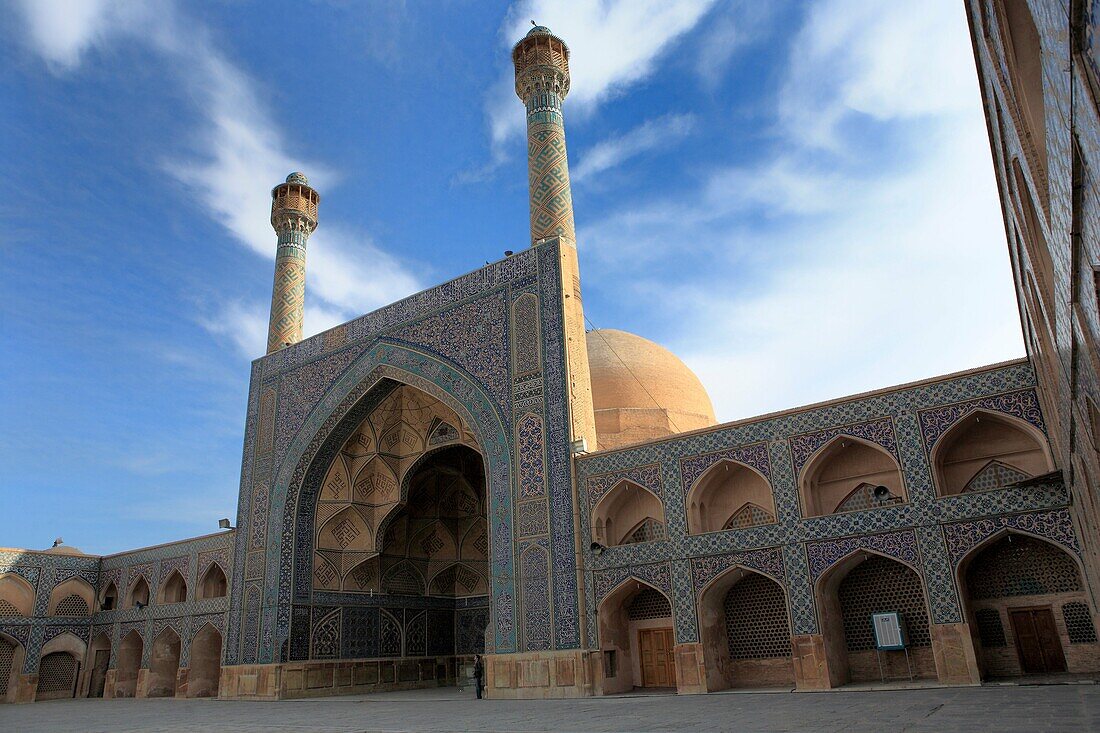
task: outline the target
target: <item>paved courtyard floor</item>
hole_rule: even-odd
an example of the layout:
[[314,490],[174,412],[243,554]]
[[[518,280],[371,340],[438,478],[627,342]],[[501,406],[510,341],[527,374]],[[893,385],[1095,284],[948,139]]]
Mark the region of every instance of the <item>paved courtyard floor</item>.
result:
[[791,731],[858,733],[978,731],[1071,733],[1100,730],[1100,685],[1054,685],[794,693],[723,693],[695,696],[643,695],[577,700],[535,701],[476,701],[471,694],[445,689],[266,703],[205,700],[74,700],[0,706],[0,731],[7,733],[132,733],[300,733],[304,731],[329,733],[477,731],[483,733],[555,732],[736,731],[745,733]]

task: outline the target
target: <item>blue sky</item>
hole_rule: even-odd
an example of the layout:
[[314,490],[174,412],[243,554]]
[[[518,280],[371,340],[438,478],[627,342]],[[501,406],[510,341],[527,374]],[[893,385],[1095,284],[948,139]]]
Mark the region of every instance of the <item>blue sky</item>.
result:
[[0,52],[0,148],[9,186],[0,208],[4,221],[0,473],[0,546],[48,547],[56,535],[90,552],[112,552],[215,530],[218,517],[235,517],[249,362],[263,351],[275,247],[268,217],[269,189],[294,168],[305,171],[322,195],[319,229],[310,243],[306,331],[311,334],[526,245],[527,211],[522,108],[512,91],[508,49],[533,19],[554,29],[572,48],[573,89],[565,104],[586,312],[594,324],[636,332],[672,348],[702,377],[724,421],[1017,357],[1023,349],[963,4],[958,0],[771,2],[724,0],[349,2],[120,3],[25,0],[0,20],[9,42]]

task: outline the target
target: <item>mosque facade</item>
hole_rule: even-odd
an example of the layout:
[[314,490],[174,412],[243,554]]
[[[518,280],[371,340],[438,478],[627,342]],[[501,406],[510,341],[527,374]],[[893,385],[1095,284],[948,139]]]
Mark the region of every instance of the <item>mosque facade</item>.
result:
[[[472,655],[484,653],[490,698],[584,697],[657,686],[688,694],[757,686],[812,690],[886,679],[931,679],[947,685],[975,685],[990,677],[1100,673],[1098,517],[1098,200],[1090,172],[1100,156],[1092,3],[1048,0],[966,0],[1029,357],[721,425],[701,382],[673,353],[639,336],[615,330],[585,330],[562,108],[570,83],[568,46],[544,27],[534,27],[513,49],[517,90],[528,121],[531,243],[504,259],[304,340],[301,327],[309,234],[318,226],[320,196],[298,172],[273,189],[272,222],[278,242],[267,355],[252,363],[236,525],[224,532],[100,558],[60,545],[49,550],[0,550],[0,699],[13,703],[63,697],[203,696],[270,700],[465,683]],[[898,648],[885,649],[871,616],[895,612],[905,627]]]

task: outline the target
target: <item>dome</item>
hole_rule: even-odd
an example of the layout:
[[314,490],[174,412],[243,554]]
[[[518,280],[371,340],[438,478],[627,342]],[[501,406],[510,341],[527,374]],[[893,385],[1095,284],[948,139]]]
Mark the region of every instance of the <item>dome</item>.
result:
[[293,183],[308,186],[309,184],[308,178],[302,172],[291,172],[286,179],[286,183]]
[[586,333],[597,436],[597,449],[605,450],[717,424],[712,404],[699,378],[671,351],[642,337],[619,330],[599,329]]
[[85,556],[86,554],[76,547],[63,544],[58,544],[48,549],[44,550],[45,553],[57,555],[80,556]]
[[526,36],[529,37],[535,35],[553,35],[549,28],[541,25],[536,25],[527,32]]

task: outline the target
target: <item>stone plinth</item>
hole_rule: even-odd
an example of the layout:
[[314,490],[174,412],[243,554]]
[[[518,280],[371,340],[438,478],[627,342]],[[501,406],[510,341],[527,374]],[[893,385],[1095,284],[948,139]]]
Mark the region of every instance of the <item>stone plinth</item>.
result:
[[794,667],[796,690],[819,690],[828,689],[833,686],[830,676],[824,637],[820,634],[807,634],[792,637],[792,655]]
[[703,647],[700,642],[679,644],[674,647],[674,652],[677,694],[698,694],[708,692],[707,678]]
[[979,685],[981,681],[971,630],[968,623],[955,623],[953,624],[935,624],[931,626],[932,647],[938,679],[942,684],[959,685]]
[[593,695],[597,672],[593,666],[599,659],[599,653],[592,654],[577,650],[556,652],[532,652],[502,655],[486,655],[485,660],[487,697],[506,699],[540,699],[585,697]]

